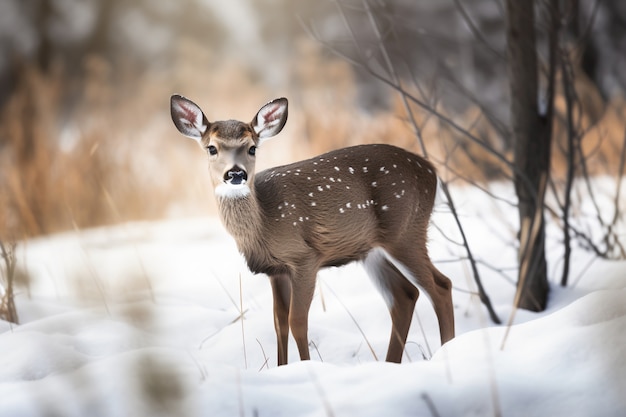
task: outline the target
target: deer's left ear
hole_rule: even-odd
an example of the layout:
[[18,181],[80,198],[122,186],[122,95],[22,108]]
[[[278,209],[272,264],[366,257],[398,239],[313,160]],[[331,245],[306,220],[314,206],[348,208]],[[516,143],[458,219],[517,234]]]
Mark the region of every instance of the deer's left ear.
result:
[[180,95],[171,95],[170,106],[172,120],[179,131],[184,135],[199,142],[209,125],[208,121],[200,107],[190,100]]
[[261,140],[262,139],[269,138],[279,133],[283,128],[286,122],[288,113],[288,100],[285,98],[279,98],[269,102],[261,108],[253,119],[251,125]]

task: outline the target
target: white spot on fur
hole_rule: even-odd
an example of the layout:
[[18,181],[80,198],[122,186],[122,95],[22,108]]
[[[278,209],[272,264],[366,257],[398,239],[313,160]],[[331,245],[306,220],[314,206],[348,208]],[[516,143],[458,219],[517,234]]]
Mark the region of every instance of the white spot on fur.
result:
[[349,167],[348,170],[350,173],[350,174],[354,174],[355,171],[353,167]]
[[311,202],[311,206],[314,207],[316,206],[316,202]]
[[383,205],[382,208],[383,211],[388,211],[389,207],[387,205]]
[[340,168],[336,166],[334,167],[335,171],[338,171],[339,173],[340,169]]
[[377,182],[375,181],[371,183],[372,187],[377,187]]

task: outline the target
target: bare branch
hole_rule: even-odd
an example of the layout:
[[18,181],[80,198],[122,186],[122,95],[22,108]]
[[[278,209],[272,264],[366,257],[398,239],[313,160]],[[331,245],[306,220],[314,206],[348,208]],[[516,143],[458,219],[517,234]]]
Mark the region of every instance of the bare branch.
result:
[[459,0],[454,0],[457,9],[460,13],[472,33],[486,48],[500,60],[505,60],[506,58],[503,53],[499,51],[494,47],[486,40],[478,27],[474,23],[469,14],[462,4]]

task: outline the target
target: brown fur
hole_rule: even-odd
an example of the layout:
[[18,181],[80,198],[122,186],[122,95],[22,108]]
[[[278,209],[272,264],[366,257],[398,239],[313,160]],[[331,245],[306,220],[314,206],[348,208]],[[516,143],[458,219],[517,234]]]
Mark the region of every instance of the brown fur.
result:
[[[368,271],[383,293],[389,306],[393,325],[387,357],[388,361],[400,362],[418,293],[417,286],[423,288],[430,297],[439,321],[442,344],[454,337],[454,322],[450,281],[432,265],[426,250],[427,230],[437,187],[437,178],[434,167],[425,159],[399,148],[388,145],[363,145],[336,150],[317,157],[254,174],[254,157],[248,151],[260,143],[255,128],[256,116],[251,124],[231,121],[210,123],[200,140],[202,147],[215,146],[216,155],[209,155],[209,169],[215,187],[223,185],[225,174],[234,167],[246,171],[249,193],[235,196],[217,195],[220,216],[227,230],[232,234],[251,271],[269,275],[272,284],[279,365],[287,363],[287,341],[290,328],[297,343],[301,359],[309,359],[307,332],[308,312],[314,291],[317,272],[322,267],[343,265],[353,261],[365,261]],[[286,119],[286,99],[283,119],[276,130],[280,131]],[[274,117],[278,109],[271,107],[269,115]]]

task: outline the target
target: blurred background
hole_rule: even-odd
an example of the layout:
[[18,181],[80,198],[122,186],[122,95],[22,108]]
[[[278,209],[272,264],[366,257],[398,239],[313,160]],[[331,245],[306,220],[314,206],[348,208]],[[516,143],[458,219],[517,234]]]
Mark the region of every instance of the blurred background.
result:
[[[290,99],[289,121],[281,136],[265,144],[259,158],[261,167],[285,163],[324,151],[358,143],[389,142],[420,153],[415,131],[417,127],[442,175],[473,181],[506,179],[506,167],[425,109],[404,103],[396,91],[377,78],[376,74],[396,80],[439,114],[448,117],[508,159],[511,149],[508,116],[504,5],[498,0],[353,1],[261,0],[1,0],[0,11],[0,241],[132,220],[205,215],[215,210],[203,152],[192,142],[179,135],[169,117],[169,96],[174,93],[185,95],[200,105],[210,120],[235,119],[249,121],[263,103],[282,95]],[[576,0],[564,2],[568,21],[562,35],[572,46],[572,65],[578,101],[576,120],[586,139],[582,145],[595,159],[590,168],[599,174],[614,175],[623,147],[626,113],[626,3],[618,0]],[[555,122],[555,146],[558,150],[565,123]],[[556,110],[565,120],[563,100],[557,98]],[[554,152],[556,176],[563,153]],[[539,45],[545,48],[545,38],[538,27]],[[417,124],[408,122],[407,112],[412,112]]]

